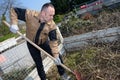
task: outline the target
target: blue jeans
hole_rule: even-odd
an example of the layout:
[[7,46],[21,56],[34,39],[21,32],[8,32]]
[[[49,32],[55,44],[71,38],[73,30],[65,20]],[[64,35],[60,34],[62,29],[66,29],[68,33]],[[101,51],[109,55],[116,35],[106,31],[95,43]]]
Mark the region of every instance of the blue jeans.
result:
[[[42,60],[41,54],[40,50],[39,50],[32,45],[28,42],[27,41],[27,45],[30,53],[36,65],[36,66],[38,73],[39,77],[40,75],[41,80],[46,80],[46,76],[43,65]],[[40,47],[47,52],[52,56],[53,56],[49,45],[48,42],[47,40],[44,44],[38,46]],[[65,73],[65,69],[62,67],[58,65],[57,64],[57,68],[60,76],[64,74]],[[63,61],[61,57],[62,56],[59,56],[62,63],[63,63]]]

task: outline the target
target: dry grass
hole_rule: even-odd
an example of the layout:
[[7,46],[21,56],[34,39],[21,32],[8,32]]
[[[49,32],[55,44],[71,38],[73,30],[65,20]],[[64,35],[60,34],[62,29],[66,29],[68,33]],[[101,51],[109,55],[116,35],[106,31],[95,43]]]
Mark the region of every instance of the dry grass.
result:
[[[70,53],[72,55],[68,55],[68,60],[72,60],[72,59],[74,60],[69,63],[69,64],[73,65],[77,66],[76,67],[82,75],[85,80],[120,80],[120,60],[119,62],[120,56],[120,42],[115,42],[113,43],[101,45],[93,46],[86,47],[86,48],[76,52]],[[72,63],[73,61],[74,63],[74,64]]]
[[[71,52],[67,53],[67,54],[64,59],[65,65],[69,67],[71,69],[76,70],[81,73],[81,75],[83,79],[84,80],[120,80],[120,59],[119,61],[120,57],[120,42],[114,42],[112,43],[99,45],[99,44],[93,46],[93,45],[87,47],[83,49],[81,49],[78,51]],[[50,80],[60,80],[55,66],[53,66],[48,73],[50,74],[48,75],[47,75],[49,79]],[[68,74],[70,74],[72,76],[73,80],[75,80],[75,76],[72,74],[68,72]]]

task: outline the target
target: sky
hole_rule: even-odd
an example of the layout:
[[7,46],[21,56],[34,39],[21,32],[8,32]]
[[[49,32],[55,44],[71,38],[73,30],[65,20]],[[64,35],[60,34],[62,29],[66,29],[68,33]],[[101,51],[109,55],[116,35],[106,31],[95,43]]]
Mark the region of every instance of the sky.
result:
[[23,7],[34,10],[40,11],[43,4],[47,2],[50,2],[50,0],[21,0],[19,1]]

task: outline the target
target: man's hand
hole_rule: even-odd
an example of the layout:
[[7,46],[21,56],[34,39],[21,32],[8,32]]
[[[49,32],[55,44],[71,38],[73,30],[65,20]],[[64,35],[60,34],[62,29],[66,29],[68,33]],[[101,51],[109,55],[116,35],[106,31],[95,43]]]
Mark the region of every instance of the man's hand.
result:
[[18,33],[17,32],[19,29],[17,25],[11,25],[10,27],[10,31],[14,33]]
[[61,61],[59,57],[57,57],[54,59],[54,63],[57,65],[60,65],[61,63]]

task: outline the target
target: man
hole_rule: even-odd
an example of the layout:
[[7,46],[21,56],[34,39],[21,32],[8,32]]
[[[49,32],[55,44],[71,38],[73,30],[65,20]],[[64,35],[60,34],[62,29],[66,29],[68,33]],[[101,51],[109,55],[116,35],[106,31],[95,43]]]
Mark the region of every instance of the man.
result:
[[[36,44],[47,52],[55,58],[55,60],[54,61],[57,66],[58,70],[58,71],[60,75],[63,80],[69,80],[70,78],[65,72],[64,68],[61,67],[60,64],[63,63],[63,62],[60,55],[59,56],[58,45],[58,39],[56,30],[56,26],[53,20],[53,16],[55,15],[55,11],[54,7],[51,3],[47,3],[43,5],[40,12],[35,11],[26,9],[16,8],[12,8],[10,11],[11,20],[11,24],[10,31],[14,33],[16,33],[19,29],[17,25],[18,23],[18,19],[26,22],[26,37],[30,39],[32,41],[36,43]],[[35,63],[37,68],[38,74],[40,76],[41,80],[46,80],[46,77],[42,62],[41,53],[41,52],[28,42],[27,41],[27,45],[31,55]]]

